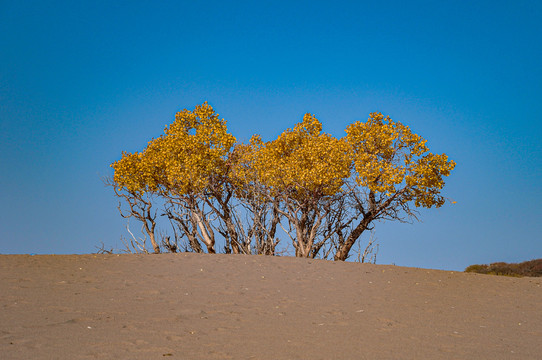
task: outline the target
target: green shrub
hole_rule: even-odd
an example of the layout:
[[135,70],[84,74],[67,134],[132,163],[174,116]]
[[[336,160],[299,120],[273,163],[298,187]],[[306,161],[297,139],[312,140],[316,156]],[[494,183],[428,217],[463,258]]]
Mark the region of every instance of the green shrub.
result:
[[542,259],[537,259],[535,260],[527,261],[520,263],[512,263],[498,262],[487,265],[486,264],[480,265],[472,265],[466,268],[464,272],[473,272],[475,273],[508,276],[519,277],[527,276],[532,277],[542,277]]
[[472,272],[485,274],[487,271],[488,265],[470,265],[472,266],[468,266],[465,270],[465,272]]

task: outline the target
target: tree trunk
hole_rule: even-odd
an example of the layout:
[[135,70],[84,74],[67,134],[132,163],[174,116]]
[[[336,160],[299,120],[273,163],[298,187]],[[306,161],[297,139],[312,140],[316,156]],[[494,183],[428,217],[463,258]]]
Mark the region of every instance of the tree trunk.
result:
[[296,219],[296,225],[295,223],[296,231],[296,238],[297,242],[296,251],[296,257],[308,257],[308,252],[311,250],[306,248],[306,242],[307,240],[305,235],[306,235],[304,230],[302,221],[300,221]]
[[241,248],[243,247],[239,243],[238,235],[234,224],[228,211],[224,216],[224,220],[229,237],[231,249],[234,254],[238,254],[241,253]]
[[355,243],[362,234],[368,227],[372,220],[373,220],[371,216],[366,215],[357,226],[350,234],[344,243],[340,246],[335,255],[334,258],[335,261],[344,261],[348,258],[350,250]]
[[[144,220],[144,226],[146,231],[149,236],[151,243],[153,247],[153,250],[155,254],[159,254],[161,252],[159,244],[156,241],[154,232],[156,224],[154,220],[150,218],[150,211],[148,211],[147,219]],[[149,224],[147,222],[147,220],[151,223],[149,228]]]
[[275,254],[275,250],[277,243],[276,241],[275,243],[275,237],[277,226],[280,220],[279,214],[277,210],[275,204],[273,207],[273,219],[272,219],[270,228],[269,233],[264,234],[266,241],[266,251],[263,253],[266,255],[270,255],[274,256]]
[[191,227],[188,226],[184,221],[180,220],[180,223],[186,236],[187,236],[191,249],[197,253],[203,253],[203,249],[202,249],[197,237],[197,226],[193,218],[190,219],[191,223],[190,222]]
[[154,252],[155,254],[159,254],[161,252],[159,244],[156,242],[154,233],[150,233],[149,235],[151,243],[153,247]]
[[209,226],[204,218],[204,214],[201,214],[201,216],[194,211],[193,210],[192,216],[198,227],[201,233],[202,239],[208,249],[208,253],[212,254],[216,253],[214,246],[215,244],[214,234],[211,231]]

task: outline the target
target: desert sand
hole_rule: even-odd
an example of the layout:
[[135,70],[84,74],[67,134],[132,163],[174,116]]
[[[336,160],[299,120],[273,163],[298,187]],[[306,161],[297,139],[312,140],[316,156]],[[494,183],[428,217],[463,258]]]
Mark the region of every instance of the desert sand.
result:
[[351,359],[542,359],[542,278],[517,278],[371,264],[345,263],[292,258],[232,255],[205,255],[180,253],[156,255],[0,255],[0,358],[5,359]]

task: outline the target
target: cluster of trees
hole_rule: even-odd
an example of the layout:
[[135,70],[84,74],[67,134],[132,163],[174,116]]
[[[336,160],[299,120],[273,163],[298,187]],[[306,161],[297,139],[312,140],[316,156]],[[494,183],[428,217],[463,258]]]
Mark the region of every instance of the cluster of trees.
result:
[[[292,245],[296,256],[311,258],[319,257],[345,261],[350,255],[353,246],[375,221],[383,219],[405,221],[416,217],[415,207],[441,207],[446,201],[440,193],[445,180],[456,164],[444,154],[431,154],[424,139],[411,131],[409,127],[379,113],[371,113],[367,121],[353,123],[346,128],[346,137],[338,138],[322,132],[322,124],[314,115],[306,114],[301,122],[286,130],[275,140],[263,141],[260,135],[254,135],[248,143],[240,143],[228,132],[226,124],[207,102],[192,109],[177,112],[174,122],[165,128],[163,135],[150,141],[142,152],[123,152],[121,159],[111,164],[115,175],[106,181],[126,204],[120,215],[140,220],[155,252],[184,250],[197,252],[276,255],[281,239]],[[173,227],[173,240],[168,236],[159,241],[156,232],[157,216],[165,216]]]

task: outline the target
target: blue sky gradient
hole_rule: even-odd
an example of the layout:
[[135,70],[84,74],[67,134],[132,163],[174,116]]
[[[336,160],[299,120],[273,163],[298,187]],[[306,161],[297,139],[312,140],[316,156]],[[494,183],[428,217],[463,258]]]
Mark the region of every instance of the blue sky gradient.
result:
[[101,183],[101,176],[112,174],[108,164],[120,158],[121,151],[140,151],[152,137],[158,137],[177,111],[208,101],[228,122],[228,129],[242,142],[257,132],[269,141],[302,119],[304,112],[314,113],[323,123],[325,131],[343,137],[345,127],[356,120],[365,120],[370,112],[379,111],[406,124],[427,139],[432,152],[447,153],[458,165],[447,181],[444,194],[458,203],[421,213],[422,222],[413,224],[378,223],[374,234],[380,246],[377,263],[459,270],[473,263],[528,260],[542,257],[542,144],[542,1],[285,1],[170,1],[2,1],[0,5],[0,200],[0,253],[88,253],[101,243],[120,248],[126,222],[118,215],[115,196]]

